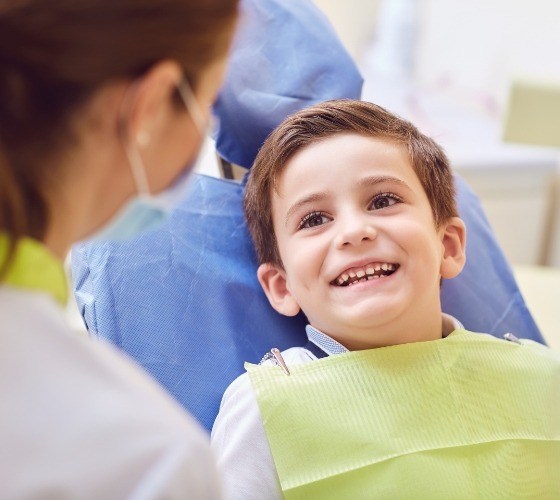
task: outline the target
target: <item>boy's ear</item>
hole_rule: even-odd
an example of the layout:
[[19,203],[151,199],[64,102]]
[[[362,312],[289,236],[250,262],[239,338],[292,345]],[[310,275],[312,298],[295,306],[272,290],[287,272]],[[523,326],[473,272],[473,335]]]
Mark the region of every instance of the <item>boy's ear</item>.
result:
[[287,284],[285,271],[278,266],[270,263],[266,263],[259,266],[257,273],[258,279],[270,303],[275,310],[281,314],[288,316],[294,316],[299,313],[300,307],[288,289]]
[[443,248],[443,253],[440,271],[442,278],[450,279],[455,277],[461,273],[466,261],[466,228],[463,220],[458,217],[452,217],[440,228]]

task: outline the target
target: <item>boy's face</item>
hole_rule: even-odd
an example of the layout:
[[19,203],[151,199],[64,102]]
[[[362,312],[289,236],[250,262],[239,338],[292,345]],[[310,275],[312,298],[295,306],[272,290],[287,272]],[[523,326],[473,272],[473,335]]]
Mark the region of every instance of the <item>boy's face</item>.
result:
[[352,134],[339,134],[301,149],[288,163],[278,181],[278,193],[274,192],[272,204],[274,228],[284,268],[265,263],[258,270],[259,279],[273,307],[282,314],[294,315],[302,308],[311,325],[328,334],[350,349],[362,349],[441,337],[440,277],[451,278],[459,273],[464,263],[465,230],[461,219],[454,218],[436,229],[429,201],[403,147],[387,140]]

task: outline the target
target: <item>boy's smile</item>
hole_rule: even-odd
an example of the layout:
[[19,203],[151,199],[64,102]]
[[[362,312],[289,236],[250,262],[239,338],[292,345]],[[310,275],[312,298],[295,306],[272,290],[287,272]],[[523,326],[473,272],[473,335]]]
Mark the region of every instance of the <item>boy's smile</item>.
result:
[[398,264],[386,263],[372,263],[374,262],[351,268],[346,270],[330,283],[333,285],[338,286],[349,286],[354,285],[360,282],[364,282],[370,280],[387,277],[393,274],[398,268]]
[[298,151],[288,162],[278,181],[272,204],[274,227],[283,268],[264,263],[259,270],[259,278],[273,306],[282,314],[295,314],[301,308],[312,325],[351,349],[361,349],[437,338],[441,337],[440,277],[454,277],[459,271],[448,263],[461,243],[457,233],[465,230],[457,217],[436,229],[430,204],[404,147],[385,139],[345,133],[325,138]]

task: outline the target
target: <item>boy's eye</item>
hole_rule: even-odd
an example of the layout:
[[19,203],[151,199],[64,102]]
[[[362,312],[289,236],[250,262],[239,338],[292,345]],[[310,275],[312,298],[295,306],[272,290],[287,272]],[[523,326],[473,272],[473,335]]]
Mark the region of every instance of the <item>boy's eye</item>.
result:
[[398,203],[402,202],[401,198],[391,193],[380,193],[374,197],[371,203],[370,209],[375,210],[383,209]]
[[303,217],[299,225],[298,229],[310,228],[322,225],[330,221],[329,217],[325,213],[319,212],[313,212]]

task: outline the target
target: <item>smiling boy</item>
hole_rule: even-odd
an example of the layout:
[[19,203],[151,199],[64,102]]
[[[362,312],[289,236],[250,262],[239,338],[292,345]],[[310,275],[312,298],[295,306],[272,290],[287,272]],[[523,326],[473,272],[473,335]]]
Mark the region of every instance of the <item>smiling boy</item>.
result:
[[[380,450],[398,445],[389,457],[413,456],[417,446],[402,437],[380,435],[366,446],[374,431],[356,439],[356,445],[318,465],[338,441],[350,440],[355,428],[382,428],[382,420],[409,421],[399,401],[393,409],[392,393],[413,387],[409,400],[427,391],[447,394],[450,387],[437,385],[451,377],[444,366],[436,376],[434,365],[412,366],[424,357],[440,360],[442,349],[467,351],[464,346],[484,340],[484,353],[507,342],[464,331],[458,320],[441,313],[440,280],[456,277],[464,267],[466,231],[456,207],[452,172],[444,153],[434,141],[420,133],[413,125],[370,103],[342,100],[321,104],[292,115],[272,133],[263,146],[252,169],[245,196],[245,212],[259,260],[257,276],[273,309],[289,317],[303,311],[308,320],[308,344],[303,348],[292,348],[275,357],[289,375],[279,376],[267,366],[251,368],[227,389],[211,437],[223,473],[227,498],[280,498],[282,494],[291,496],[326,495],[341,498],[352,494],[349,485],[356,485],[366,498],[383,491],[393,474],[379,469],[387,458],[371,459]],[[429,476],[432,466],[419,459],[406,468],[416,471],[419,483]],[[505,441],[503,429],[497,438],[476,423],[489,441]],[[324,357],[312,372],[298,366]],[[369,468],[366,479],[358,479],[356,471],[363,469],[365,459]],[[479,370],[498,370],[494,358]],[[420,404],[412,404],[408,410],[420,418]],[[436,437],[426,450],[444,448]],[[353,409],[344,422],[337,421],[343,410]],[[391,415],[378,414],[384,405],[395,410]],[[461,446],[473,446],[478,437],[461,441]],[[552,461],[557,464],[560,450],[555,444]],[[383,396],[363,396],[378,387]],[[393,387],[398,378],[406,381],[400,390]],[[343,383],[337,374],[353,373]],[[347,420],[363,423],[349,428]],[[382,370],[389,355],[388,372]],[[350,386],[359,396],[348,395]],[[294,469],[290,465],[293,460],[301,464]],[[404,493],[400,488],[392,490],[395,495]],[[326,411],[314,415],[326,403]],[[557,359],[550,364],[557,371]],[[385,395],[382,387],[392,387]],[[466,466],[459,460],[458,470]]]
[[[436,226],[429,200],[409,161],[407,150],[401,145],[388,139],[340,132],[335,136],[311,144],[295,153],[279,180],[272,201],[273,225],[281,261],[263,262],[258,271],[258,277],[273,307],[282,314],[292,316],[303,310],[312,326],[352,350],[357,350],[416,341],[441,338],[440,278],[452,278],[460,272],[464,263],[465,228],[455,209]],[[452,178],[449,172],[445,182],[452,197]],[[251,197],[251,185],[246,194]]]

